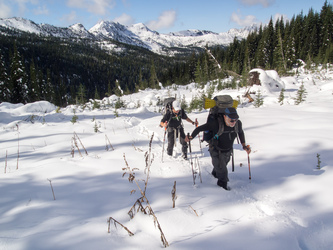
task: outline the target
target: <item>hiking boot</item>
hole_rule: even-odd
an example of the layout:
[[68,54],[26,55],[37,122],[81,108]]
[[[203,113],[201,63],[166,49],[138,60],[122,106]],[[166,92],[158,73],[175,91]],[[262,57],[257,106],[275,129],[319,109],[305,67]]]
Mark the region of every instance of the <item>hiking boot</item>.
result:
[[227,182],[217,181],[217,185],[228,191],[230,190],[230,189],[227,184]]
[[187,155],[188,154],[183,154],[182,156],[184,160],[188,160]]
[[217,175],[215,171],[213,170],[211,174],[216,178],[217,178]]

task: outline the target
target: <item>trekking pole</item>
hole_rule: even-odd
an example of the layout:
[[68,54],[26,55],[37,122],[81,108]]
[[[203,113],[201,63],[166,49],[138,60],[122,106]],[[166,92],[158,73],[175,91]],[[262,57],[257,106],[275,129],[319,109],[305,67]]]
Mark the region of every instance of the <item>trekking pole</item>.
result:
[[162,163],[163,161],[164,149],[165,145],[166,131],[166,126],[165,128],[164,137],[163,142],[162,155]]
[[[249,175],[249,179],[251,182],[251,176],[250,163],[250,158],[248,153],[248,161]],[[247,148],[250,148],[249,144],[248,146],[247,144]]]
[[[200,134],[199,132],[198,136],[199,142],[201,153],[202,157],[203,156],[203,152],[201,143]],[[197,117],[195,121],[196,127],[198,127]]]
[[[189,143],[190,158],[190,162],[192,170],[193,182],[195,186],[195,178],[196,178],[194,173],[193,164],[192,155],[191,144],[189,140],[188,144]],[[190,134],[188,133],[187,135],[189,139],[190,135]]]
[[196,160],[198,168],[199,175],[200,179],[200,183],[202,183],[201,170],[199,163],[199,161],[197,155],[196,156]]
[[232,149],[232,172],[234,172],[234,149]]

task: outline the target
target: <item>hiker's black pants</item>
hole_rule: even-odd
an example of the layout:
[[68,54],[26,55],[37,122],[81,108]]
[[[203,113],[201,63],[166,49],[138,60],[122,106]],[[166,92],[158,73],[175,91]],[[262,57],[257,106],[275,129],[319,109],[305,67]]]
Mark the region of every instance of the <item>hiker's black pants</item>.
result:
[[169,128],[168,129],[168,142],[167,153],[168,155],[172,155],[175,142],[175,138],[179,138],[179,141],[182,145],[182,153],[186,155],[187,155],[187,150],[188,146],[186,141],[185,143],[185,138],[182,137],[180,132],[179,129]]
[[212,174],[217,178],[219,182],[225,182],[225,183],[229,181],[228,176],[228,172],[227,165],[230,160],[231,154],[232,154],[232,150],[228,151],[222,151],[217,149],[213,147],[210,147],[209,151],[212,159],[213,169]]

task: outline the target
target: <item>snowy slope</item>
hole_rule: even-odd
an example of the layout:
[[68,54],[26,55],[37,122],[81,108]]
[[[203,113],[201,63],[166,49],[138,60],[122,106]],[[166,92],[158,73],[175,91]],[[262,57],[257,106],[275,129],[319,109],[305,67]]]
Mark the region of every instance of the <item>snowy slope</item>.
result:
[[[158,125],[161,118],[159,111],[158,100],[170,95],[185,98],[187,102],[202,92],[195,84],[158,90],[147,90],[121,98],[128,106],[117,110],[119,117],[115,117],[115,110],[107,105],[118,100],[115,96],[105,99],[101,109],[90,110],[86,108],[71,106],[56,111],[56,107],[44,101],[25,105],[0,103],[0,154],[1,159],[0,188],[0,249],[88,249],[156,249],[163,248],[158,228],[154,227],[153,217],[139,212],[130,220],[128,213],[141,194],[137,185],[128,181],[128,173],[124,177],[125,158],[130,168],[135,168],[135,177],[142,190],[147,177],[145,153],[149,151],[149,142],[153,135],[151,150],[151,163],[146,195],[162,229],[170,249],[256,249],[333,249],[333,202],[331,198],[333,173],[332,143],[333,137],[333,73],[332,69],[310,73],[300,70],[299,76],[278,78],[286,88],[284,105],[278,103],[279,92],[268,91],[269,81],[278,79],[274,72],[265,72],[263,87],[254,87],[262,91],[264,98],[264,106],[256,108],[241,97],[245,90],[225,90],[214,94],[229,94],[235,99],[240,96],[241,103],[237,109],[243,124],[247,141],[252,147],[250,158],[251,181],[250,182],[247,154],[235,143],[235,173],[228,164],[231,192],[219,188],[210,173],[212,169],[209,153],[206,146],[202,143],[203,155],[201,151],[198,137],[192,141],[193,158],[198,157],[202,175],[202,184],[198,177],[194,186],[190,162],[181,159],[179,143],[176,149],[178,156],[173,158],[162,156],[164,131]],[[295,106],[293,100],[302,82],[308,93],[305,102]],[[197,118],[200,124],[206,122],[207,111],[198,111],[188,114],[191,119]],[[120,226],[115,227],[112,223],[109,234],[107,221],[111,216],[135,235],[131,236]],[[171,191],[175,181],[177,199],[172,209]],[[186,133],[194,129],[190,123],[184,122]],[[78,148],[74,146],[74,158],[71,152],[75,134]],[[73,111],[79,117],[76,123],[72,125]],[[319,154],[321,169],[317,169],[317,154]]]

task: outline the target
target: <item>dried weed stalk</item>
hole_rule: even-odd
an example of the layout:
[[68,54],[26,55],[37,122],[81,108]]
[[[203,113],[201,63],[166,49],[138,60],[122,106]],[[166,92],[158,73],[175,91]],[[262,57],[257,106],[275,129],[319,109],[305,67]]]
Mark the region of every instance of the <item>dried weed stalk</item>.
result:
[[109,151],[109,145],[110,147],[113,151],[114,149],[107,135],[105,135],[106,147],[106,151]]
[[[155,228],[157,225],[157,227],[160,231],[161,235],[161,240],[164,246],[164,247],[168,247],[169,245],[165,237],[157,218],[146,196],[144,191],[141,188],[139,184],[135,178],[135,173],[132,171],[135,170],[130,168],[126,159],[125,154],[124,155],[124,159],[126,166],[127,167],[122,169],[127,172],[124,172],[123,176],[127,174],[129,175],[129,179],[128,177],[129,182],[135,182],[142,196],[139,200],[140,200],[139,205],[139,209],[136,211],[144,211],[144,213],[153,216]],[[135,206],[137,202],[138,204],[138,199],[136,202],[129,212],[130,217],[133,218],[135,214]],[[144,209],[142,203],[145,201],[147,205]]]
[[197,216],[198,217],[199,217],[195,209],[194,210],[192,206],[189,206],[194,212]]
[[7,165],[7,151],[6,149],[6,153],[5,166],[4,173],[6,173]]
[[138,213],[140,211],[145,214],[147,214],[146,210],[147,209],[143,207],[142,202],[142,197],[138,199],[134,204],[128,213],[128,214],[130,217],[130,219],[133,219],[136,213]]
[[17,159],[17,165],[16,169],[18,169],[19,159],[19,127],[17,123],[16,125],[18,133],[18,144]]
[[150,169],[151,165],[154,159],[154,155],[151,153],[151,149],[152,141],[154,136],[154,132],[151,137],[151,139],[149,143],[149,149],[145,154],[145,160],[146,166],[144,172],[146,174],[146,178],[145,185],[144,194],[146,191],[149,177]]
[[72,142],[71,153],[72,157],[74,157],[74,153],[75,147],[76,147],[81,157],[82,157],[81,150],[80,152],[79,146],[77,142],[77,140],[79,141],[82,147],[85,151],[86,155],[88,155],[88,153],[84,146],[83,145],[79,137],[76,133],[75,131],[74,134],[72,138]]
[[172,191],[171,190],[173,204],[173,208],[175,208],[175,202],[177,198],[176,191],[176,181],[174,181],[174,185]]
[[117,224],[121,226],[123,228],[128,232],[129,236],[133,236],[134,235],[129,229],[113,218],[111,217],[109,217],[107,221],[108,223],[108,233],[110,233],[110,226],[112,221],[115,227],[116,228],[117,228]]
[[47,179],[50,183],[51,188],[54,200],[56,200],[53,188],[52,184],[50,179]]

